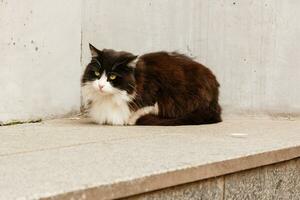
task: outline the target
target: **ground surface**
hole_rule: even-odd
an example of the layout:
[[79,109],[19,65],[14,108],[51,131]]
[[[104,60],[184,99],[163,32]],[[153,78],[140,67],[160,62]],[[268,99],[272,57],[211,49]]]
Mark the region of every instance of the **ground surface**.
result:
[[36,198],[56,196],[58,198],[69,197],[73,195],[79,195],[83,198],[93,195],[97,195],[103,198],[113,198],[136,194],[180,184],[226,174],[295,158],[300,156],[300,120],[240,119],[230,119],[218,124],[199,126],[171,127],[114,127],[91,124],[88,120],[75,118],[46,121],[41,123],[0,127],[0,199]]

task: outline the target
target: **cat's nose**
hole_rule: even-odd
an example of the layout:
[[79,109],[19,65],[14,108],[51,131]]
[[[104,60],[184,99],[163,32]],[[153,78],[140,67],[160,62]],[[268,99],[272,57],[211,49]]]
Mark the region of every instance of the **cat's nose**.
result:
[[100,90],[101,92],[102,90],[104,86],[104,85],[97,84],[99,85],[98,86]]

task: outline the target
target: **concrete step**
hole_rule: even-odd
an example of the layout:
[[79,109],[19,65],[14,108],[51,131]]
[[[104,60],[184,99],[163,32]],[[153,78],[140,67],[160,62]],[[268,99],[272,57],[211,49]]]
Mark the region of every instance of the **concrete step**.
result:
[[92,199],[110,199],[121,198],[206,179],[285,161],[300,157],[300,120],[260,119],[243,118],[235,119],[228,119],[221,123],[212,125],[172,127],[116,127],[95,125],[86,119],[69,118],[46,121],[34,124],[25,124],[0,127],[0,199]]

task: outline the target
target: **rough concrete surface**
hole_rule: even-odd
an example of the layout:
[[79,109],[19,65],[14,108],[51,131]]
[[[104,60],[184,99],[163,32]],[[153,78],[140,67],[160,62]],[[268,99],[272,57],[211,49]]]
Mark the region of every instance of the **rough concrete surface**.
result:
[[51,117],[58,115],[65,115],[71,112],[78,111],[80,106],[80,84],[81,66],[80,62],[81,22],[81,0],[60,0],[44,1],[30,0],[26,1],[12,0],[0,0],[0,86],[1,90],[0,95],[0,124],[14,120],[22,121],[35,120],[40,118]]
[[157,191],[143,194],[132,197],[126,198],[126,200],[172,200],[176,199],[185,200],[259,200],[300,200],[300,158],[293,160],[257,168],[219,177],[200,181]]
[[270,200],[275,200],[279,199],[288,200],[299,200],[300,198],[300,158],[286,162],[264,167],[251,170],[230,175],[226,176],[225,179],[224,199],[232,200],[238,199],[253,200],[251,199]]
[[157,191],[147,193],[139,195],[133,197],[125,198],[123,199],[130,200],[176,200],[174,199],[183,200],[223,200],[224,177],[219,177],[217,178],[212,178],[205,180],[196,182],[173,187]]
[[52,197],[56,199],[69,199],[73,197],[84,197],[88,199],[109,199],[128,196],[201,180],[222,175],[295,158],[300,156],[300,121],[260,119],[229,119],[219,124],[198,126],[166,127],[120,127],[102,126],[91,124],[87,119],[62,119],[33,124],[28,124],[0,127],[0,199],[4,199]]

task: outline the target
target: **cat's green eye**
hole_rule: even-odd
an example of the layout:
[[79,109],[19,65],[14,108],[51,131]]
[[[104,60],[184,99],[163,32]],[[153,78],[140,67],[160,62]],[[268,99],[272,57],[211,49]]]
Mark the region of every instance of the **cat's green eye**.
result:
[[100,76],[100,73],[97,71],[95,71],[95,75],[98,76]]
[[113,74],[112,73],[109,77],[110,80],[115,80],[117,76]]

